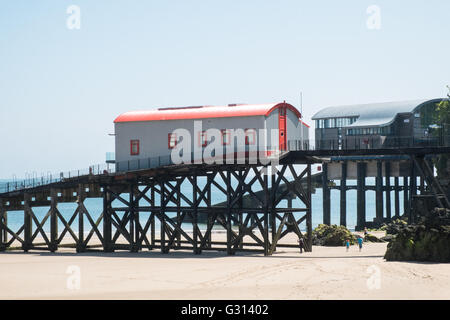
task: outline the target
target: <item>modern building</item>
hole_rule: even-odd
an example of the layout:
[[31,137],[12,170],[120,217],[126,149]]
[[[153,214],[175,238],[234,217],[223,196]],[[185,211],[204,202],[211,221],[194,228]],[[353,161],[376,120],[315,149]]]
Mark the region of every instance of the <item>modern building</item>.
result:
[[428,145],[436,143],[438,139],[436,131],[439,126],[435,121],[433,115],[437,105],[442,99],[379,103],[341,106],[326,108],[316,113],[312,118],[315,122],[315,139],[316,149],[350,149],[358,148],[365,149],[386,147]]
[[[115,120],[115,141],[116,171],[123,171],[153,167],[170,163],[171,153],[180,141],[180,136],[173,132],[178,129],[186,129],[192,137],[192,152],[195,147],[205,149],[212,141],[207,129],[219,129],[221,136],[221,143],[228,152],[227,146],[231,143],[236,147],[245,144],[245,150],[251,149],[257,145],[260,129],[267,129],[266,145],[269,150],[288,150],[288,145],[302,146],[309,138],[309,126],[302,121],[300,112],[290,104],[284,102],[280,103],[252,105],[238,104],[232,104],[225,106],[206,106],[171,108],[161,108],[156,110],[128,112],[121,115]],[[240,141],[234,141],[236,136],[231,134],[240,128],[246,137]],[[201,121],[201,131],[195,131],[195,121]],[[278,137],[271,137],[272,129],[277,129]]]

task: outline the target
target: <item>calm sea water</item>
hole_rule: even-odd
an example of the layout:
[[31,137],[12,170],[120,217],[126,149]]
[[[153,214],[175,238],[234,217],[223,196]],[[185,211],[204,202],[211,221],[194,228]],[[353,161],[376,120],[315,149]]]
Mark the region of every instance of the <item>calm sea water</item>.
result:
[[[312,218],[313,228],[323,222],[322,197],[322,189],[316,189],[316,191],[312,196]],[[356,190],[347,191],[347,227],[352,230],[356,224]],[[331,220],[332,224],[339,224],[340,220],[340,192],[337,190],[331,190]],[[102,199],[91,198],[85,200],[85,205],[95,222],[100,215],[103,208],[103,203]],[[7,215],[8,219],[8,225],[13,231],[19,229],[23,224],[24,216],[22,211],[9,211]],[[366,221],[372,221],[375,217],[375,191],[366,191]],[[78,206],[74,203],[59,203],[57,208],[68,222]],[[41,222],[49,210],[49,207],[33,207],[32,210]],[[212,192],[213,204],[222,202],[227,200],[223,194]],[[140,213],[140,221],[144,226],[148,218],[149,213]],[[182,190],[189,198],[190,190],[188,185],[183,185]],[[400,192],[400,212],[403,213],[403,192]],[[50,219],[48,219],[44,225],[44,230],[49,233],[50,227]],[[366,185],[375,185],[375,178],[367,178]],[[72,224],[73,231],[76,231],[78,227],[78,217]],[[391,198],[392,212],[394,212],[394,194],[392,191]],[[113,202],[113,206],[124,207],[118,200]],[[292,205],[302,207],[300,202],[297,198]],[[89,231],[89,221],[85,218],[85,229]],[[187,230],[192,229],[192,225],[188,223],[183,226]],[[357,184],[355,180],[348,180],[347,185]],[[60,220],[59,225],[59,230],[64,230],[64,225]],[[301,229],[306,230],[306,223],[301,223]],[[286,201],[282,201],[281,206],[287,206]],[[159,231],[158,220],[156,220],[157,226],[156,226]],[[393,185],[393,178],[390,184]],[[301,213],[297,214],[298,219]],[[100,224],[100,231],[103,225]],[[121,217],[122,213],[117,213]],[[399,182],[402,183],[402,177]],[[181,205],[187,205],[185,202]]]

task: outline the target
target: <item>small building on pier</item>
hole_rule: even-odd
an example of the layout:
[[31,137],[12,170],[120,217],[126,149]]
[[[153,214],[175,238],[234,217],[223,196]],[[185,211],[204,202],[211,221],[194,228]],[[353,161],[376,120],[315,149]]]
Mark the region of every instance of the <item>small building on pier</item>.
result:
[[315,139],[316,149],[368,149],[388,147],[430,146],[438,144],[440,138],[436,131],[440,126],[434,120],[433,115],[437,105],[443,99],[433,99],[431,100],[423,100],[365,104],[341,106],[324,108],[315,114],[312,118],[315,122]]
[[[220,131],[221,143],[224,147],[224,153],[229,152],[228,145],[240,146],[245,143],[245,150],[256,150],[260,129],[267,129],[267,140],[265,144],[270,150],[287,150],[289,146],[295,145],[296,149],[308,148],[305,144],[309,142],[309,126],[302,121],[300,112],[293,105],[284,102],[278,103],[253,105],[239,104],[232,104],[225,106],[202,106],[171,108],[162,108],[155,110],[127,112],[119,116],[115,121],[115,139],[116,171],[123,171],[145,169],[170,164],[172,151],[181,140],[174,131],[178,129],[185,129],[191,134],[192,146],[191,150],[195,151],[194,146],[203,150],[212,141],[208,134],[207,129],[216,129]],[[239,129],[246,135],[240,140],[232,133]],[[195,121],[201,121],[201,131],[195,132]],[[274,129],[278,130],[276,138],[272,136]]]

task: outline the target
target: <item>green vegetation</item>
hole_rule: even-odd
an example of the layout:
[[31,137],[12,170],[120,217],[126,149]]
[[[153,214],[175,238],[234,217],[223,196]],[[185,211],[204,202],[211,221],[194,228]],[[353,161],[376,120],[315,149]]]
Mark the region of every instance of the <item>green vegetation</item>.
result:
[[351,244],[355,244],[356,240],[356,236],[354,235],[344,226],[330,225],[321,224],[313,230],[312,235],[312,239],[313,245],[328,246],[341,246],[345,245],[345,241],[349,240]]

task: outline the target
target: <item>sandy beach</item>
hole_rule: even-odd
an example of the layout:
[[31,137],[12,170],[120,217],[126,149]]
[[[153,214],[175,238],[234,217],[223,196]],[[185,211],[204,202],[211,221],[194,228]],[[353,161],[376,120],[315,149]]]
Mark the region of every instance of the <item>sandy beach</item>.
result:
[[0,254],[0,299],[197,299],[201,300],[210,299],[450,299],[450,264],[399,262],[386,262],[383,258],[387,243],[367,243],[361,252],[353,245],[347,253],[345,247],[314,247],[312,253],[301,253],[294,249],[279,249],[272,257],[265,257],[261,254],[238,253],[234,256],[228,256],[223,252],[206,251],[197,256],[190,251],[172,251],[165,256],[157,250],[134,253],[125,252],[76,254],[73,250],[61,249],[57,253],[39,252],[6,252]]

